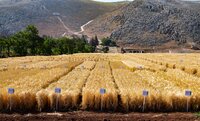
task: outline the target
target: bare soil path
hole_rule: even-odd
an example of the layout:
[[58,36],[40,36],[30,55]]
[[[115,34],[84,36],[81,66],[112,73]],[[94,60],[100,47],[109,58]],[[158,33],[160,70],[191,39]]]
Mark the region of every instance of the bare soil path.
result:
[[0,120],[3,121],[58,121],[56,120],[63,121],[200,121],[200,117],[199,119],[195,114],[191,113],[129,113],[125,114],[121,113],[106,113],[96,112],[76,111],[76,112],[56,113],[50,113],[30,114],[23,115],[17,114],[10,114],[12,115],[4,114],[0,114]]

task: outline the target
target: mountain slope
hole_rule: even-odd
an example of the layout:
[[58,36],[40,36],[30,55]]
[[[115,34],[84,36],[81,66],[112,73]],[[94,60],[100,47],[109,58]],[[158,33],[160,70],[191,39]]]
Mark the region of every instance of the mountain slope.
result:
[[86,27],[86,33],[90,34],[92,32],[100,36],[100,35],[109,36],[113,39],[119,44],[126,46],[139,47],[144,48],[154,47],[179,48],[180,46],[184,48],[190,47],[192,45],[199,46],[200,42],[200,14],[199,3],[187,2],[182,1],[178,0],[135,0],[129,4],[122,7],[114,12],[108,13],[94,20],[91,24]]
[[97,17],[98,16],[111,11],[118,7],[121,4],[113,3],[106,3],[96,2],[89,0],[0,0],[0,34],[1,36],[5,35],[9,35],[14,33],[22,29],[28,25],[29,24],[34,24],[39,28],[41,36],[42,35],[61,36],[63,33],[68,34],[72,32],[80,31],[80,26]]

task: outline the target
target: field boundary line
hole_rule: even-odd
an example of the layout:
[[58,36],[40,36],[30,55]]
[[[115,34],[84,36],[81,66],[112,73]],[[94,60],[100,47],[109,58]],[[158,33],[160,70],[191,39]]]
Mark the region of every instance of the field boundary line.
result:
[[45,89],[49,87],[50,84],[51,86],[51,84],[56,82],[63,77],[68,74],[78,66],[82,64],[84,62],[81,62],[81,63],[71,68],[66,72],[64,73],[60,76],[54,79],[50,82],[49,83],[44,85],[42,88],[43,89]]

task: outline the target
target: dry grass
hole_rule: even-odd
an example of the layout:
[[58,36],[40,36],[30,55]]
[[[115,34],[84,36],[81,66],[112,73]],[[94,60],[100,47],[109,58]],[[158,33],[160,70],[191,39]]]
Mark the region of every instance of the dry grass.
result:
[[[90,74],[90,71],[94,68],[95,64],[95,62],[93,61],[86,61],[84,62],[69,73],[61,78],[56,82],[49,85],[43,93],[41,91],[39,94],[41,93],[43,94],[41,96],[47,97],[50,102],[50,109],[55,111],[57,96],[54,92],[55,88],[60,88],[62,89],[62,93],[60,94],[58,98],[59,100],[59,110],[67,110],[77,108],[75,109],[79,108],[80,100],[82,89],[87,79]],[[44,107],[41,109],[44,110],[45,106],[40,106],[43,105],[48,105],[45,103],[42,102],[44,101],[38,101],[40,107]],[[43,100],[42,97],[38,97],[40,96],[37,97]],[[48,102],[47,100],[46,102]],[[44,96],[45,95],[47,96]]]
[[[80,62],[70,62],[72,63],[68,63],[67,67],[54,68],[50,69],[42,70],[35,74],[26,75],[23,77],[21,77],[16,80],[8,80],[13,82],[12,83],[6,86],[3,87],[6,88],[11,88],[9,87],[15,88],[16,92],[24,92],[22,91],[31,92],[36,92],[42,89],[43,88],[47,87],[47,86],[55,81],[56,81],[61,77],[71,71],[76,65],[80,64]],[[30,87],[32,88],[29,88]]]
[[139,58],[150,62],[153,64],[160,65],[166,66],[164,67],[174,69],[179,69],[193,75],[200,76],[200,67],[199,69],[200,61],[200,54],[146,54],[142,55],[138,55],[133,57]]
[[124,58],[126,58],[126,62],[127,61],[131,64],[126,64],[127,66],[132,65],[133,67],[133,64],[138,71],[138,69],[142,70],[140,69],[145,69],[153,71],[166,71],[167,66],[166,68],[165,66],[154,63],[150,60],[144,59],[138,55],[125,55]]
[[[143,99],[142,91],[145,89],[149,91],[149,95],[146,99],[145,111],[157,112],[160,111],[186,111],[186,101],[185,90],[189,88],[192,92],[192,96],[189,99],[190,111],[200,111],[200,92],[199,63],[195,59],[200,57],[198,54],[116,54],[76,54],[74,55],[53,56],[47,57],[43,56],[27,57],[16,58],[0,59],[0,80],[0,112],[6,112],[10,110],[10,98],[12,101],[11,107],[13,112],[23,112],[46,111],[55,111],[57,99],[58,99],[58,110],[61,111],[76,110],[80,109],[87,110],[120,111],[142,111]],[[11,95],[7,94],[7,88],[11,88],[15,88],[15,94]],[[54,89],[57,87],[62,89],[61,94],[55,94]],[[106,93],[103,95],[100,94],[100,88],[106,89]],[[183,57],[185,61],[180,61]]]
[[[7,79],[4,83],[2,82],[4,84],[0,90],[1,91],[0,96],[0,100],[2,100],[2,103],[0,103],[0,110],[3,111],[9,111],[9,102],[10,98],[7,92],[8,87],[9,88],[14,88],[15,90],[15,94],[11,95],[12,103],[13,101],[12,107],[12,111],[22,112],[25,111],[35,111],[45,109],[49,109],[50,103],[49,98],[45,98],[46,93],[41,92],[37,92],[39,91],[44,88],[45,88],[51,84],[51,83],[55,82],[60,78],[65,75],[82,62],[79,61],[71,62],[57,61],[57,64],[52,65],[50,69],[48,66],[45,70],[37,67],[41,67],[40,63],[39,65],[35,65],[34,68],[30,68],[25,70],[24,69],[12,68],[15,70],[9,69],[8,71],[2,72],[1,71],[2,77],[2,79]],[[44,65],[45,64],[52,64],[51,61],[45,61]],[[39,97],[42,95],[44,97]],[[12,74],[12,76],[8,76]],[[15,65],[18,66],[18,64]]]
[[[98,61],[94,69],[91,73],[84,88],[83,87],[82,98],[82,107],[83,109],[96,110],[102,110],[100,109],[107,110],[116,110],[118,105],[118,94],[111,71],[109,64],[109,62],[105,61],[100,61],[99,63]],[[106,93],[103,95],[100,94],[100,89],[102,88],[106,89]]]
[[31,76],[36,74],[42,71],[39,69],[32,69],[27,71],[27,70],[18,69],[14,69],[12,70],[1,72],[0,73],[0,88],[6,87],[7,86],[12,83],[16,80],[20,80],[19,79],[27,76]]
[[128,68],[129,69],[132,71],[134,71],[138,69],[142,69],[147,68],[145,66],[137,63],[133,61],[127,60],[123,60],[122,63],[125,64]]
[[[193,95],[190,99],[191,104],[190,108],[193,110],[198,111],[200,106],[199,99],[199,94],[200,88],[199,82],[200,84],[199,78],[179,70],[168,69],[166,72],[161,71],[157,72],[153,72],[146,70],[136,70],[135,72],[131,72],[125,68],[116,68],[115,66],[111,66],[113,71],[113,75],[116,83],[119,88],[121,100],[121,106],[122,104],[124,110],[129,111],[129,110],[134,111],[142,111],[142,107],[141,106],[143,103],[143,99],[142,92],[145,88],[147,90],[151,93],[150,94],[147,99],[146,110],[152,111],[185,111],[186,104],[186,100],[187,100],[184,94],[184,93],[186,89],[190,89],[193,91]],[[118,64],[114,63],[110,65],[114,65],[114,64],[119,66],[120,62]],[[124,76],[121,75],[123,72]]]

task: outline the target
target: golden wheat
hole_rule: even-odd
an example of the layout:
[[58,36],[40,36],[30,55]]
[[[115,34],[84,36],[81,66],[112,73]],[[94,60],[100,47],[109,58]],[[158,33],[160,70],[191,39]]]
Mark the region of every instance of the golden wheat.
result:
[[[105,110],[113,110],[117,109],[118,103],[118,95],[117,91],[112,75],[110,67],[109,62],[105,61],[100,61],[99,63],[98,61],[94,69],[91,73],[87,80],[87,82],[84,88],[83,87],[82,98],[82,107],[83,109],[100,110],[101,108]],[[102,95],[100,93],[100,89],[102,88],[106,90],[106,93]]]
[[[83,87],[91,71],[94,67],[95,66],[95,62],[93,61],[85,61],[85,62],[78,66],[73,70],[65,76],[64,76],[57,81],[57,82],[50,84],[46,90],[45,92],[44,90],[43,96],[45,93],[47,94],[50,101],[50,105],[51,109],[53,109],[55,108],[56,100],[56,96],[58,95],[55,95],[54,90],[56,88],[61,88],[62,90],[62,92],[59,98],[59,102],[62,103],[62,107],[60,104],[59,108],[65,110],[72,108],[78,108],[79,105],[77,104],[80,104],[80,98],[82,90]],[[39,104],[39,105],[43,105],[41,104]],[[41,106],[44,107],[46,107],[45,106]],[[39,103],[41,102],[40,100]],[[42,98],[41,96],[40,98]],[[44,105],[44,102],[43,104]]]
[[[56,110],[62,111],[83,109],[86,110],[104,110],[114,111],[123,109],[127,111],[142,111],[144,98],[142,94],[143,90],[148,90],[149,94],[146,98],[145,111],[186,111],[186,103],[189,98],[190,111],[200,111],[200,80],[199,75],[200,75],[198,59],[200,56],[199,54],[74,54],[72,55],[50,56],[35,56],[14,58],[0,59],[0,111],[5,112],[10,110],[18,112],[22,111],[26,112],[37,111],[55,111],[57,101],[58,103],[58,109]],[[186,97],[185,95],[185,90],[192,90],[192,97]],[[8,94],[7,88],[15,88],[15,94]],[[55,88],[62,88],[61,94],[55,94]],[[100,89],[104,88],[106,90],[105,94],[100,94]],[[10,99],[12,100],[12,104],[10,104]]]

